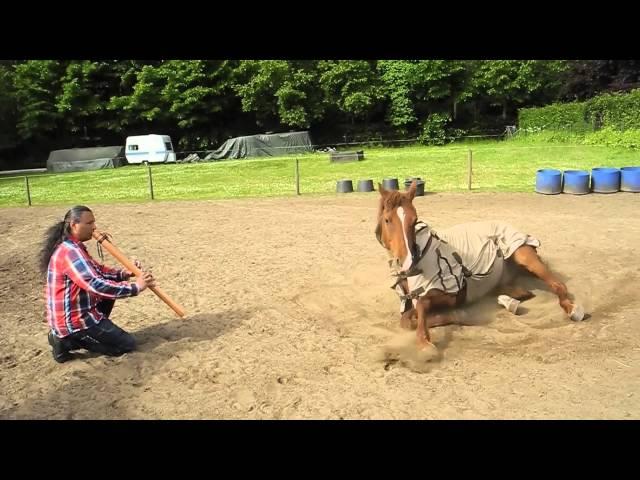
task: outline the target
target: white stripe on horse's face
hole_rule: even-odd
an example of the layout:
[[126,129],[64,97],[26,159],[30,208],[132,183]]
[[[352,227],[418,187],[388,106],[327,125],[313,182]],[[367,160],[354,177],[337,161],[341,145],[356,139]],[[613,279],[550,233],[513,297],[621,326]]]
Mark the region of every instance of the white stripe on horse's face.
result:
[[403,270],[408,270],[411,266],[412,260],[411,251],[406,233],[405,222],[406,216],[403,207],[399,206],[396,210],[401,222],[402,228],[402,232],[405,244],[407,250],[407,254],[403,262],[402,266]]

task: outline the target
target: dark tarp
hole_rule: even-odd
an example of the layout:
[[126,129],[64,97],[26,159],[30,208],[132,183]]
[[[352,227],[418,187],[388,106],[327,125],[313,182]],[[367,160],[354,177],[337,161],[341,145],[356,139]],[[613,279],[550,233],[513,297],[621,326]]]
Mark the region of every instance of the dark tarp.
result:
[[295,132],[271,134],[264,134],[238,137],[227,140],[221,147],[214,151],[207,154],[204,158],[206,160],[218,160],[231,158],[234,159],[250,157],[281,156],[294,153],[313,152],[313,146],[308,131],[301,132]]
[[52,172],[68,172],[94,170],[109,168],[115,168],[126,164],[123,146],[107,146],[109,147],[80,148],[51,151],[47,161],[47,171]]

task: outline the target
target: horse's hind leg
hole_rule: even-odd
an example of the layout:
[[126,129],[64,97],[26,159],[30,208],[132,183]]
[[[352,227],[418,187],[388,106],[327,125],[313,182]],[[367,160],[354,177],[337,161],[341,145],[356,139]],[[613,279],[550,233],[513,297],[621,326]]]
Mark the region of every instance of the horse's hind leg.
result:
[[498,289],[498,295],[507,295],[512,298],[514,298],[520,301],[524,301],[533,298],[535,295],[530,291],[520,287],[500,286]]
[[523,245],[517,249],[512,256],[513,261],[517,264],[523,267],[546,283],[559,298],[559,303],[563,310],[574,320],[583,320],[584,313],[580,307],[571,302],[566,285],[557,278],[543,263],[534,248],[527,245]]

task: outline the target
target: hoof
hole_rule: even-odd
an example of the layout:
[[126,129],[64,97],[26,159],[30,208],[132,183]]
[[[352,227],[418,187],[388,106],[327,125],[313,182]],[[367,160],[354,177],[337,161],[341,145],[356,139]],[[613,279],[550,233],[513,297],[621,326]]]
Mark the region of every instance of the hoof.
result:
[[570,314],[570,319],[573,321],[581,321],[584,319],[585,315],[584,309],[581,305],[577,304],[575,304]]
[[436,350],[438,350],[435,344],[430,342],[426,342],[428,343],[418,345],[418,351],[422,352],[426,352],[432,350],[438,351]]
[[506,295],[500,295],[498,298],[498,303],[506,308],[510,312],[513,314],[517,314],[517,311],[521,301],[519,301]]
[[417,341],[417,347],[419,351],[425,351],[431,348],[437,349],[436,345],[430,341],[425,339],[423,339]]

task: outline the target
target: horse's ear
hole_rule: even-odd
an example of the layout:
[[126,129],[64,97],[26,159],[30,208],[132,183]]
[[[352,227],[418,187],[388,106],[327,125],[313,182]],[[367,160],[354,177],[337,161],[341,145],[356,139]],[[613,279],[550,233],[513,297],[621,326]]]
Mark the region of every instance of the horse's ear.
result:
[[382,185],[383,184],[378,183],[378,190],[381,196],[385,197],[388,192],[386,191]]
[[407,190],[407,195],[410,200],[412,200],[415,198],[417,187],[417,181],[415,180],[413,180],[411,185],[408,191]]

